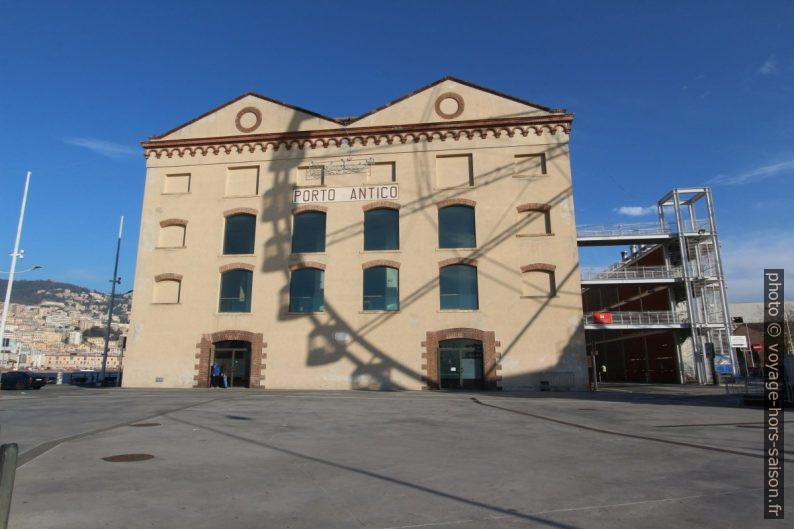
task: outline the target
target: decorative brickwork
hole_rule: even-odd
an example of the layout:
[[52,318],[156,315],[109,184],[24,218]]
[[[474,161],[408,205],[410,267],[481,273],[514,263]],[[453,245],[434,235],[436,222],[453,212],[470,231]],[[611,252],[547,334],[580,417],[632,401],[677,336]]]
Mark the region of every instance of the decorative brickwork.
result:
[[468,199],[462,198],[450,198],[439,201],[435,204],[439,209],[455,205],[472,207],[472,208],[476,206],[476,201]]
[[253,272],[255,267],[250,264],[237,262],[235,263],[231,263],[224,265],[220,266],[219,268],[220,274],[231,270],[241,269],[246,270]]
[[[240,132],[247,133],[253,132],[255,130],[262,124],[262,115],[259,109],[249,106],[240,110],[236,116],[235,121],[235,126]],[[246,127],[242,125],[242,118],[247,114],[252,114],[254,117],[254,123],[250,126]]]
[[[445,92],[436,99],[434,107],[435,107],[436,114],[445,119],[454,119],[462,114],[465,106],[463,98],[459,94],[452,92]],[[451,113],[444,112],[441,107],[442,102],[447,99],[453,99],[457,104],[456,110]]]
[[237,207],[239,208],[234,208],[223,212],[223,217],[228,217],[241,214],[247,214],[256,216],[259,212],[253,208],[241,207]]
[[496,347],[501,344],[495,340],[495,333],[491,331],[485,331],[469,328],[454,328],[437,331],[427,331],[426,339],[422,344],[426,351],[422,356],[423,361],[422,366],[425,371],[423,378],[424,385],[422,389],[439,389],[438,349],[441,341],[453,339],[470,339],[482,342],[483,348],[483,363],[484,389],[500,389],[499,384],[501,376],[496,373],[502,368],[498,365],[501,357],[496,351]]
[[375,209],[382,209],[380,208],[400,210],[401,205],[395,202],[389,201],[375,201],[362,206],[362,210],[365,212]]
[[374,267],[382,266],[399,269],[400,267],[400,263],[396,261],[381,259],[376,259],[378,260],[373,260],[362,263],[362,269],[366,270],[366,269]]
[[521,267],[521,272],[542,271],[549,272],[553,272],[556,270],[556,266],[552,264],[542,263],[534,263],[532,264],[525,265]]
[[546,212],[550,211],[551,207],[549,204],[543,203],[526,203],[520,205],[516,208],[519,213],[523,212],[532,211],[539,211]]
[[182,226],[186,226],[188,222],[186,219],[172,218],[171,219],[167,219],[160,221],[160,226],[163,227],[176,226],[174,225]]
[[289,270],[293,271],[305,268],[313,268],[325,271],[326,265],[323,263],[311,261],[302,261],[295,263],[289,265]]
[[209,387],[210,366],[214,352],[215,343],[226,341],[244,341],[250,343],[251,349],[249,388],[264,388],[264,375],[266,355],[263,349],[268,346],[263,340],[263,334],[236,330],[229,330],[208,334],[202,334],[201,341],[195,346],[200,350],[196,355],[197,362],[195,366],[194,387],[199,388]]
[[305,212],[312,211],[327,213],[328,208],[324,206],[314,205],[308,204],[310,205],[302,205],[292,208],[292,215],[297,215]]
[[457,264],[462,264],[470,266],[477,267],[479,263],[474,259],[457,257],[441,260],[438,264],[439,268],[442,268],[450,265]]
[[164,274],[159,274],[154,277],[154,281],[157,282],[172,280],[173,281],[182,281],[183,276],[181,274],[171,273],[162,273]]

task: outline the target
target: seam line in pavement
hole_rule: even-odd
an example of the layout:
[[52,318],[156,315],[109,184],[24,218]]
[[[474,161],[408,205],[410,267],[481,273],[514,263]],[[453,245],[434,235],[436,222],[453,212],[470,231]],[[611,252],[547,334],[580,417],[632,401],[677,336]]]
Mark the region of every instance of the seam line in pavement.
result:
[[[507,412],[526,416],[567,426],[605,434],[623,437],[693,448],[749,457],[761,459],[766,459],[766,456],[762,454],[756,454],[706,445],[703,445],[648,436],[628,433],[587,426],[563,420],[512,409],[486,403],[481,401],[474,397],[469,398],[474,402],[482,406],[488,407]],[[781,457],[780,460],[790,463],[794,463],[794,459]]]
[[173,412],[185,410],[195,406],[199,406],[205,404],[218,400],[218,398],[214,398],[185,406],[171,410],[162,410],[155,414],[120,423],[73,435],[41,443],[26,451],[19,455],[17,466],[19,468],[61,444],[72,441],[78,440],[111,430],[139,422],[156,418]]

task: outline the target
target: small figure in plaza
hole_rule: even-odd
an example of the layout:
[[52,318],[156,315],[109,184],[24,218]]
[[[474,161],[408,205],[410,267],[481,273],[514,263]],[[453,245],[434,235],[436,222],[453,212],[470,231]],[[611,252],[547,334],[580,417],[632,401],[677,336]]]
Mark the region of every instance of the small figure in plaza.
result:
[[225,371],[225,369],[221,369],[222,387],[225,389],[229,388],[228,387],[228,380],[227,375]]
[[213,363],[211,371],[211,387],[218,387],[220,383],[221,367],[218,363]]
[[607,371],[607,366],[604,364],[602,364],[600,368],[600,381],[604,381],[606,377]]

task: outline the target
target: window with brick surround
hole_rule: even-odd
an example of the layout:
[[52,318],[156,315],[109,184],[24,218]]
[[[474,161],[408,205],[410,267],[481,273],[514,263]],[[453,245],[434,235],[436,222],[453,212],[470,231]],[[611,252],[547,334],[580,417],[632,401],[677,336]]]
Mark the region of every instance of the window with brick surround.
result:
[[363,310],[390,311],[399,311],[399,269],[385,266],[375,266],[363,270]]
[[242,269],[234,269],[226,271],[221,274],[221,282],[219,306],[219,312],[251,312],[251,305],[252,279],[253,274],[251,271]]
[[473,207],[462,205],[452,205],[438,209],[439,248],[476,248],[475,211]]
[[440,268],[439,272],[440,286],[440,308],[443,310],[476,310],[479,308],[478,299],[477,267],[463,264],[453,264]]
[[399,210],[388,208],[377,208],[365,212],[364,217],[364,251],[381,250],[399,250]]
[[290,289],[289,312],[299,313],[304,312],[322,312],[324,309],[324,270],[313,268],[302,268],[291,271],[290,279]]
[[223,253],[226,255],[243,254],[253,254],[255,243],[256,216],[248,214],[240,214],[227,217],[225,222],[224,243]]
[[292,253],[300,253],[325,252],[326,225],[326,213],[319,211],[307,211],[293,215]]

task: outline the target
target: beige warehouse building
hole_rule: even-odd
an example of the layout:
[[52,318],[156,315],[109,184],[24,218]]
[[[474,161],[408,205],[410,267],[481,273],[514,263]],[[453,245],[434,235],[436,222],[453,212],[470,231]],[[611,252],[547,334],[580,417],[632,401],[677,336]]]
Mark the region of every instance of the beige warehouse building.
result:
[[144,143],[147,170],[124,385],[128,387],[207,387],[211,382],[212,364],[220,365],[233,387],[280,389],[539,389],[584,389],[588,381],[569,154],[569,135],[573,116],[452,78],[445,78],[360,117],[332,118],[249,93]]

